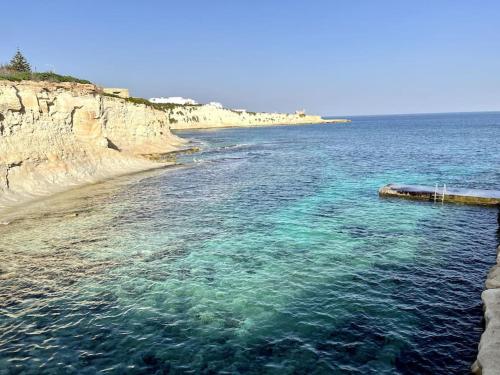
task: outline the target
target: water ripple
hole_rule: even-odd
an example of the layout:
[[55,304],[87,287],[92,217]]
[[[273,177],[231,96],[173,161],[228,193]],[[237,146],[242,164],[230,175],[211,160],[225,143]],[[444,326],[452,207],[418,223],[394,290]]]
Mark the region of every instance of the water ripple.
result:
[[[206,146],[201,154],[185,157],[186,167],[146,174],[120,182],[108,182],[33,206],[0,228],[0,374],[28,373],[299,373],[410,373],[466,373],[473,360],[482,328],[480,294],[487,270],[494,261],[496,209],[381,200],[376,195],[377,187],[392,180],[413,183],[481,183],[485,189],[497,186],[499,153],[485,151],[500,130],[500,115],[361,118],[348,127],[324,126],[242,129],[186,133]],[[445,123],[436,134],[436,123]]]

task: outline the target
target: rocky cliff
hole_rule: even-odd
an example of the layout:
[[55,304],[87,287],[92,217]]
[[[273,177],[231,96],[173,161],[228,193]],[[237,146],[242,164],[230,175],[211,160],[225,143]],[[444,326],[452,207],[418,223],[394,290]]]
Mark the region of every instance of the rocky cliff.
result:
[[320,117],[296,114],[241,112],[210,106],[159,106],[140,99],[122,98],[107,94],[93,84],[36,82],[32,81],[13,82],[0,80],[0,212],[13,205],[64,190],[74,186],[94,182],[119,175],[162,166],[153,160],[168,161],[162,155],[182,148],[185,141],[171,133],[170,129],[185,129],[288,124],[300,124],[334,122],[342,122],[346,120],[325,120]]
[[96,86],[71,83],[56,83],[24,81],[17,83],[0,80],[0,211],[14,204],[68,189],[73,186],[96,181],[115,176],[161,166],[142,155],[164,153],[179,149],[185,141],[170,133],[168,118],[164,112],[142,104],[135,104],[122,99],[103,95]]
[[220,128],[221,127],[237,127],[278,125],[311,124],[341,122],[348,122],[348,120],[326,120],[319,116],[309,115],[278,113],[240,112],[229,109],[215,107],[210,105],[204,105],[200,106],[181,106],[167,111],[168,113],[172,129]]

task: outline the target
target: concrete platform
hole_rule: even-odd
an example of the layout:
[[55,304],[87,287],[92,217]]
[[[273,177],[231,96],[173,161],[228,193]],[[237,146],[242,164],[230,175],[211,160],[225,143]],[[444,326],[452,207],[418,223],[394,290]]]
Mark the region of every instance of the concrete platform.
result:
[[453,203],[469,204],[476,205],[495,206],[500,205],[500,191],[496,190],[453,188],[448,187],[443,191],[442,185],[437,188],[433,186],[413,185],[395,184],[389,184],[379,188],[379,195],[382,197],[394,197],[407,199]]

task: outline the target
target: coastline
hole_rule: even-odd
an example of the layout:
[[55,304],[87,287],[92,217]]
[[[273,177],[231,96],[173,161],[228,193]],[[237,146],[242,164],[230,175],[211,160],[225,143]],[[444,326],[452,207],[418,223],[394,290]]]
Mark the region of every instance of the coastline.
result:
[[184,147],[177,150],[164,153],[150,154],[145,154],[140,158],[129,158],[125,157],[117,162],[116,160],[110,160],[108,165],[105,164],[101,166],[102,172],[88,176],[84,179],[77,178],[71,179],[60,185],[49,185],[43,191],[21,194],[23,193],[13,193],[2,196],[0,200],[0,225],[5,225],[10,223],[9,218],[15,215],[15,211],[22,207],[26,207],[32,204],[38,203],[64,193],[87,186],[101,183],[123,177],[137,175],[143,172],[165,169],[180,166],[176,160],[178,155],[187,154],[191,154],[199,151],[198,147]]
[[116,98],[103,95],[95,85],[64,82],[62,83],[23,81],[19,82],[0,81],[0,213],[21,204],[88,184],[95,183],[119,176],[162,167],[172,164],[168,159],[162,163],[149,159],[147,154],[166,154],[187,148],[187,141],[171,133],[164,112],[141,104],[132,103]]
[[172,165],[178,152],[194,152],[186,140],[173,134],[170,130],[216,129],[230,127],[258,127],[267,126],[342,123],[351,121],[342,119],[324,119],[320,116],[299,114],[242,112],[207,105],[197,106],[158,106],[141,99],[120,97],[105,94],[103,89],[89,83],[33,81],[23,81],[17,82],[0,80],[0,214],[13,207],[77,187],[102,181],[119,176]]
[[168,114],[171,130],[209,129],[228,128],[243,128],[273,126],[299,126],[317,124],[331,124],[348,123],[352,121],[348,119],[325,119],[320,116],[312,115],[301,115],[281,113],[249,112],[240,113],[227,109],[219,109],[206,106],[193,107],[186,109],[187,112],[170,110]]
[[69,179],[60,185],[53,184],[37,191],[21,193],[13,193],[8,195],[4,195],[0,201],[0,223],[5,225],[10,223],[10,218],[15,212],[19,208],[43,201],[59,194],[68,192],[82,187],[112,180],[116,178],[134,175],[143,172],[159,169],[163,169],[176,166],[177,164],[173,162],[149,162],[146,160],[136,160],[126,165],[124,164],[115,169],[111,169],[104,173],[95,174],[84,179]]
[[156,162],[150,163],[149,167],[143,167],[135,169],[124,170],[116,174],[112,174],[91,180],[89,180],[70,186],[65,186],[60,189],[55,188],[46,195],[36,195],[32,196],[27,199],[23,196],[13,196],[10,203],[3,202],[3,206],[0,206],[0,225],[8,225],[19,219],[24,219],[23,215],[18,213],[26,210],[31,211],[34,206],[62,197],[66,194],[76,193],[81,189],[86,189],[98,184],[117,182],[121,180],[139,176],[143,173],[151,173],[154,171],[179,167],[181,164],[170,162],[161,163]]
[[[473,324],[476,324],[474,331],[476,333],[467,345],[471,352],[466,361],[463,368],[468,369],[475,358],[476,355],[475,350],[479,333],[478,332],[479,327],[477,327],[477,322],[481,319],[478,319],[479,313],[476,308],[475,312]],[[71,215],[74,214],[78,216],[82,216],[82,218],[74,220],[82,220],[86,219],[84,212],[81,213],[77,210],[72,211],[68,210],[68,212],[62,212],[64,213],[58,217],[62,217],[61,221],[68,220],[68,225],[72,225],[69,223],[73,220]],[[471,300],[476,300],[475,303],[477,307],[477,297],[480,291],[477,290],[478,284],[481,284],[481,280],[475,283],[476,287],[475,293],[471,296]],[[232,133],[239,134],[249,134],[252,132],[246,132],[237,131],[233,132],[225,132],[232,135]],[[107,203],[104,199],[100,203],[104,207],[109,204],[109,200]],[[44,206],[49,207],[51,200],[46,203],[43,203],[39,206],[46,205]],[[263,131],[257,133],[261,133],[264,138],[267,132],[264,128]],[[479,267],[483,270],[489,267],[489,265]],[[20,218],[23,213],[19,209],[18,215]],[[10,229],[10,227],[4,227],[5,231],[8,232]],[[166,175],[164,179],[170,179],[170,175]],[[317,129],[327,129],[321,126],[318,126]],[[35,211],[39,207],[38,205],[34,205]],[[463,330],[462,333],[467,334],[467,330]],[[15,228],[18,224],[10,226]],[[69,194],[68,197],[72,198],[72,194]],[[192,178],[196,179],[196,173]],[[137,191],[141,191],[140,185]],[[306,134],[309,132],[305,131],[302,133]],[[142,186],[147,185],[147,183],[145,184],[141,183]],[[182,136],[182,132],[179,132],[179,135]],[[487,248],[493,248],[491,245]],[[300,157],[300,149],[298,154]],[[196,135],[191,135],[196,138]],[[284,128],[283,131],[287,131]],[[300,143],[298,146],[301,147]],[[163,172],[159,172],[159,174],[161,173]],[[98,202],[97,208],[99,204]],[[68,217],[68,219],[64,218]],[[216,134],[213,135],[216,136]],[[113,184],[113,182],[110,183]],[[141,195],[141,193],[138,194]],[[331,132],[334,133],[336,132]]]
[[170,129],[176,132],[186,131],[207,130],[227,129],[248,128],[261,128],[279,126],[301,126],[329,124],[343,124],[350,123],[352,120],[344,119],[335,119],[329,120],[324,118],[323,121],[312,122],[286,123],[285,122],[281,123],[280,122],[274,123],[266,123],[244,124],[224,124],[216,125],[204,124],[200,124],[195,127],[174,127]]
[[493,266],[489,272],[485,284],[485,289],[481,295],[483,303],[485,326],[485,330],[481,336],[477,358],[471,368],[472,372],[477,375],[497,375],[500,371],[500,280],[500,245],[497,249],[496,265]]

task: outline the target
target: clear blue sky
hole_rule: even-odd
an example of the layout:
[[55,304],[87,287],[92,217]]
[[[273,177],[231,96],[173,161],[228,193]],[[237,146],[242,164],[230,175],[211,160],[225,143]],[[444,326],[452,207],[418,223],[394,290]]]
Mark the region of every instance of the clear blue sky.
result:
[[1,6],[0,61],[7,62],[18,46],[38,71],[53,69],[57,72],[86,78],[104,86],[129,87],[134,96],[188,96],[203,102],[217,100],[228,106],[266,111],[290,111],[301,108],[324,115],[332,115],[500,110],[500,0],[440,0],[399,1],[371,0],[301,0],[123,1],[92,0],[78,1],[61,0],[51,1],[23,0],[21,9],[15,1],[6,1]]

